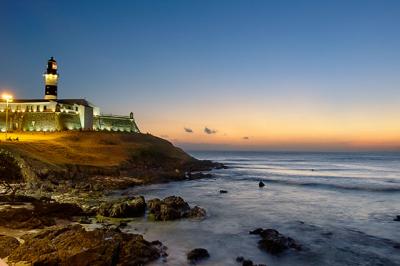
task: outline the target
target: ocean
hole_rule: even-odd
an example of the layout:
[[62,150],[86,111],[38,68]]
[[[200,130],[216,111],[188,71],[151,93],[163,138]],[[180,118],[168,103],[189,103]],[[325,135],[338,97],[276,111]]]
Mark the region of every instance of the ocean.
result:
[[[142,233],[147,240],[159,240],[168,247],[168,256],[166,261],[158,261],[150,265],[188,265],[185,254],[191,249],[201,247],[209,251],[211,257],[198,265],[241,265],[235,261],[237,256],[242,256],[255,262],[278,266],[278,265],[400,265],[400,222],[392,221],[400,213],[400,153],[344,153],[280,152],[190,152],[195,158],[208,159],[224,163],[229,169],[214,170],[212,178],[130,188],[130,193],[143,195],[147,199],[177,195],[183,197],[191,205],[197,205],[207,209],[207,217],[203,220],[183,220],[168,222],[150,222],[143,219],[138,219],[128,225],[126,230],[133,233]],[[299,242],[304,247],[302,251],[288,251],[278,256],[271,255],[257,248],[258,236],[247,233],[258,227],[275,229]],[[267,185],[263,188],[258,187],[258,181],[262,181]],[[228,194],[219,194],[220,189],[227,190]]]

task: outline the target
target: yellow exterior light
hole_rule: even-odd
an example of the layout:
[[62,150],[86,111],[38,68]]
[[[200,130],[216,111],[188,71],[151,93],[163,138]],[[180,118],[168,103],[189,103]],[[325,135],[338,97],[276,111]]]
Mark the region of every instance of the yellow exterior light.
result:
[[8,110],[9,102],[12,102],[13,98],[12,95],[7,94],[3,94],[2,97],[6,102],[7,106],[6,104],[6,123],[5,127],[6,125],[5,132],[6,134],[5,135],[7,141],[8,125]]
[[8,94],[3,94],[2,97],[2,99],[8,102],[12,102],[13,98],[13,96]]

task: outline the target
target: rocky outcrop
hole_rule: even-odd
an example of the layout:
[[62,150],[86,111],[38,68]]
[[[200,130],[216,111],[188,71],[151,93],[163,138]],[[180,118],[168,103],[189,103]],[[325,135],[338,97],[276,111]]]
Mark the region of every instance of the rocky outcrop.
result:
[[17,248],[20,244],[19,242],[16,238],[8,236],[0,235],[0,258],[4,258],[8,256],[13,250]]
[[236,258],[236,262],[243,264],[241,265],[244,266],[267,266],[264,264],[254,264],[252,260],[248,259],[243,258],[245,257],[240,256]]
[[159,242],[153,243],[144,240],[141,235],[121,233],[119,230],[111,230],[97,229],[93,231],[86,231],[81,225],[73,225],[75,226],[60,227],[48,229],[36,234],[24,235],[25,242],[14,250],[8,257],[8,261],[13,263],[23,261],[36,265],[89,265],[94,266],[99,265],[143,265],[149,262],[157,259],[163,254],[162,247]]
[[202,260],[210,257],[210,256],[207,250],[203,248],[198,248],[191,250],[187,255],[187,259],[192,263],[194,263],[200,260]]
[[400,215],[397,215],[394,219],[394,221],[400,221]]
[[127,198],[112,202],[107,202],[102,204],[98,210],[98,214],[107,217],[118,218],[139,217],[144,215],[146,206],[145,200],[143,196],[137,196],[133,197]]
[[59,219],[72,220],[75,216],[80,216],[84,214],[81,208],[75,204],[65,203],[50,202],[45,199],[43,200],[38,200],[27,198],[31,201],[29,204],[21,205],[16,207],[12,206],[5,208],[0,211],[0,226],[15,229],[34,229],[43,228],[47,226],[51,226],[56,224],[55,219]]
[[201,218],[206,215],[206,211],[202,208],[195,206],[194,208],[190,208],[189,204],[183,200],[183,198],[176,196],[171,196],[161,200],[157,198],[148,201],[147,206],[149,210],[149,213],[153,216],[155,221],[161,221],[174,220],[182,218]]
[[281,234],[276,230],[272,229],[266,229],[258,228],[258,229],[251,231],[250,234],[260,235],[262,239],[258,243],[259,248],[268,252],[274,255],[279,254],[288,249],[301,250],[301,245],[297,243],[294,239],[285,236]]

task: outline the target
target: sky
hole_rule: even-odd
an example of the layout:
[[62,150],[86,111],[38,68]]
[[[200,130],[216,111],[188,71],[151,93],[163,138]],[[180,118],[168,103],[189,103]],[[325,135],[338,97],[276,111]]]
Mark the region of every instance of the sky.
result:
[[178,146],[192,150],[400,150],[400,1],[318,1],[237,1],[233,0],[197,1],[150,0],[142,1],[58,1],[26,0],[16,1],[0,0],[0,91],[9,91],[17,98],[42,98],[44,93],[43,74],[48,58],[53,55],[58,62],[60,77],[58,92],[60,98],[84,98],[101,107],[103,113],[128,114],[132,111],[141,130],[168,139]]

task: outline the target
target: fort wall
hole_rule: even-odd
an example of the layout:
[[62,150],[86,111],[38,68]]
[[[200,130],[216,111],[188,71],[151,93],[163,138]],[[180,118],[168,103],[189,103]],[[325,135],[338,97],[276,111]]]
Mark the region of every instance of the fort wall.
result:
[[[93,108],[88,109],[78,113],[58,112],[9,112],[8,121],[8,131],[53,131],[76,130],[114,131],[129,132],[140,132],[134,120],[128,116],[121,116],[105,115],[93,116]],[[6,112],[0,112],[0,131],[4,132],[6,127]]]

